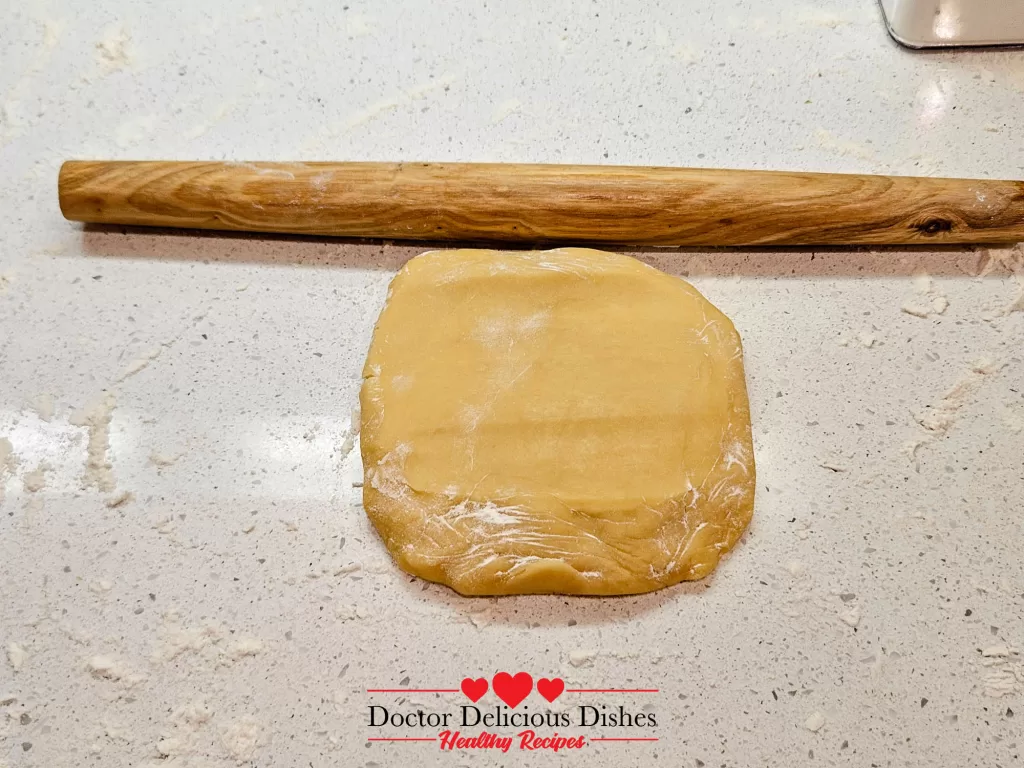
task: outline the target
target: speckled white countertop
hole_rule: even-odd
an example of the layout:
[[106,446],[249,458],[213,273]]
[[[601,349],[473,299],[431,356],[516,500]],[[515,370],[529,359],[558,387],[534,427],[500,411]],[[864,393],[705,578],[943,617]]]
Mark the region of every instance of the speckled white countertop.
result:
[[[363,357],[390,276],[420,248],[267,237],[81,230],[58,214],[55,171],[63,158],[486,160],[639,164],[1024,177],[1024,52],[908,53],[889,40],[873,0],[782,2],[460,0],[456,2],[159,3],[106,0],[85,4],[4,4],[0,16],[0,433],[12,448],[0,464],[0,766],[260,766],[543,765],[790,766],[1010,766],[1024,750],[1024,559],[1024,311],[1021,251],[905,251],[643,252],[638,257],[691,280],[736,322],[745,342],[759,478],[754,522],[742,543],[707,581],[626,599],[521,598],[472,601],[397,572],[359,509],[350,425]],[[656,714],[657,728],[565,728],[567,735],[658,737],[658,742],[590,742],[579,752],[441,752],[436,742],[369,743],[376,736],[436,736],[437,729],[369,728],[368,707],[457,713],[463,694],[367,694],[366,688],[448,689],[501,670],[564,678],[568,688],[659,688],[658,694],[564,694],[550,707],[534,693],[526,706],[574,713],[582,703]]]

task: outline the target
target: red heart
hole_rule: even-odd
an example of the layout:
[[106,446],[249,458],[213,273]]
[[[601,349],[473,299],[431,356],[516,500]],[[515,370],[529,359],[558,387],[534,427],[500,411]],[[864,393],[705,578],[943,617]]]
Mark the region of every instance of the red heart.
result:
[[492,678],[492,684],[495,694],[511,708],[518,706],[529,694],[533,686],[532,676],[525,672],[520,672],[513,676],[506,672],[499,672]]
[[548,701],[552,703],[565,691],[565,681],[560,678],[549,679],[541,678],[536,682],[537,691]]
[[485,678],[474,679],[466,677],[461,683],[461,690],[473,703],[477,702],[488,691],[488,684]]

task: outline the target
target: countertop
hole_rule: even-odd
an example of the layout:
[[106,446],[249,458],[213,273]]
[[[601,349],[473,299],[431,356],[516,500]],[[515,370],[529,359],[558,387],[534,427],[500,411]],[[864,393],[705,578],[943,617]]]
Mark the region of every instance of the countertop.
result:
[[[428,160],[609,163],[1024,178],[1024,51],[912,53],[890,41],[874,1],[450,2],[167,3],[102,0],[91,4],[5,4],[0,17],[0,399],[0,749],[0,766],[303,766],[494,765],[848,766],[1007,765],[1020,761],[1024,682],[1024,529],[1024,255],[1019,249],[642,251],[636,257],[691,281],[736,323],[745,345],[758,475],[755,518],[744,540],[709,579],[637,597],[468,599],[398,572],[360,509],[358,453],[352,419],[370,333],[392,275],[420,246],[80,227],[62,220],[56,201],[56,171],[64,158]],[[367,688],[446,690],[499,671],[563,678],[568,689],[657,689],[657,693],[565,693],[550,706],[533,693],[527,707],[569,713],[585,748],[559,751],[440,750],[438,742],[368,742],[373,737],[436,737],[438,729],[370,727],[371,704],[403,712],[456,712],[469,701],[458,693],[367,693]],[[579,705],[656,714],[657,728],[579,727]],[[590,738],[645,737],[657,742],[593,742]]]

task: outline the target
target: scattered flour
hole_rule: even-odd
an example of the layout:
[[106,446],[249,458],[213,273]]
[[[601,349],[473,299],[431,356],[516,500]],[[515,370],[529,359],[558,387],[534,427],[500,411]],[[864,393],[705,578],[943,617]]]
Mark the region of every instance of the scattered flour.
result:
[[[268,167],[264,164],[259,164],[248,162],[225,162],[224,165],[230,168],[244,168],[251,171],[260,176],[294,180],[296,175],[292,172],[278,167]],[[197,321],[202,319],[205,315],[205,313],[195,318]]]
[[[209,117],[208,120],[196,124],[182,135],[187,140],[193,140],[207,133],[207,131],[221,121],[236,108],[237,102],[233,100],[221,104]],[[236,291],[243,291],[248,288],[248,284],[244,284],[235,288]]]
[[174,533],[174,517],[167,516],[155,522],[152,526],[157,532],[163,535]]
[[[143,141],[153,134],[157,127],[159,116],[152,114],[133,116],[119,124],[114,133],[115,142],[119,148],[126,149]],[[132,362],[115,382],[121,382],[146,367],[149,363],[148,359],[142,358]]]
[[159,357],[163,351],[163,347],[158,346],[151,349],[137,358],[130,362],[122,373],[115,381],[115,383],[120,383],[140,372],[148,366],[151,362]]
[[122,26],[108,28],[102,40],[96,43],[96,59],[102,74],[107,75],[130,66],[134,60],[131,51],[131,38],[129,32]]
[[1024,689],[1024,662],[1021,658],[1019,649],[1005,644],[987,647],[981,651],[980,668],[984,696],[998,698],[1018,693]]
[[524,510],[520,507],[516,506],[507,507],[499,506],[490,501],[483,503],[466,499],[450,509],[443,516],[451,523],[467,522],[471,524],[479,523],[489,526],[499,527],[513,525],[522,522]]
[[492,620],[490,609],[490,604],[475,602],[469,606],[468,618],[469,622],[479,629],[490,624]]
[[176,709],[170,716],[170,721],[174,724],[187,725],[193,728],[198,728],[210,721],[214,714],[213,710],[209,706],[205,699],[199,698],[191,701]]
[[247,715],[227,725],[221,732],[222,743],[233,758],[241,763],[252,759],[256,750],[264,742],[262,726],[251,716]]
[[974,362],[969,370],[936,402],[914,416],[915,421],[926,431],[923,436],[906,440],[900,450],[917,467],[917,451],[928,443],[944,438],[956,422],[960,410],[968,404],[983,384],[987,376],[997,373],[1004,367],[1005,363],[998,363],[987,357],[982,357]]
[[156,750],[161,757],[165,758],[180,754],[188,751],[189,747],[186,740],[180,737],[170,736],[162,736],[155,745]]
[[377,101],[356,113],[347,121],[346,126],[349,129],[355,128],[371,121],[379,115],[395,110],[399,107],[400,103],[398,98],[392,97]]
[[934,438],[940,438],[946,435],[955,423],[959,412],[972,398],[984,382],[986,377],[1000,371],[1005,364],[997,363],[990,358],[984,357],[974,362],[969,370],[945,393],[941,399],[913,418]]
[[0,471],[13,472],[16,468],[18,463],[9,438],[4,437],[0,439]]
[[86,661],[86,670],[95,678],[115,682],[123,682],[129,686],[137,684],[145,679],[144,675],[132,672],[121,659],[108,655],[95,655]]
[[597,651],[589,650],[578,650],[570,651],[569,657],[569,661],[572,666],[577,667],[587,666],[590,665],[597,655]]
[[380,99],[353,113],[344,123],[332,125],[306,142],[306,149],[318,146],[327,146],[342,131],[348,131],[366,124],[384,114],[426,98],[428,94],[441,89],[447,90],[457,79],[454,74],[448,73],[433,79],[422,84],[403,89],[399,93]]
[[24,505],[24,509],[25,515],[24,522],[30,524],[34,522],[35,516],[43,510],[44,506],[43,498],[39,496],[33,495],[28,498]]
[[105,502],[106,507],[112,509],[118,508],[134,499],[134,495],[129,491],[125,490],[112,497],[108,498]]
[[252,637],[241,637],[226,645],[220,645],[227,635],[221,628],[209,623],[199,627],[182,627],[178,622],[178,614],[171,610],[164,618],[164,623],[160,631],[160,642],[153,654],[153,662],[168,662],[184,653],[201,653],[207,648],[216,647],[217,666],[233,664],[246,657],[258,655],[266,649],[262,640]]
[[224,632],[217,626],[210,624],[197,627],[186,628],[181,626],[178,621],[178,616],[174,611],[165,616],[163,625],[160,631],[160,644],[153,654],[153,660],[160,662],[169,661],[187,652],[198,652],[210,645],[220,643],[224,637]]
[[492,124],[498,125],[507,118],[521,110],[522,102],[518,99],[514,98],[506,101],[496,107],[491,118]]
[[100,492],[113,492],[117,486],[108,454],[109,450],[110,425],[116,401],[112,393],[108,392],[90,404],[73,412],[69,419],[70,425],[88,428],[88,438],[86,468],[82,483],[84,489],[94,485]]
[[425,99],[428,94],[442,88],[446,89],[459,79],[453,73],[447,72],[439,77],[429,79],[419,84],[403,90],[404,95],[413,101]]
[[260,640],[255,638],[245,637],[237,640],[227,647],[224,656],[228,661],[237,661],[245,657],[251,656],[255,656],[264,651],[264,643]]
[[[212,718],[214,713],[205,700],[200,698],[190,701],[174,710],[168,718],[168,727],[162,730],[155,748],[162,761],[171,758],[169,762],[162,762],[161,765],[174,766],[180,765],[184,768],[201,768],[206,763],[197,763],[189,759],[193,755],[195,736]],[[178,762],[178,757],[185,759],[184,763]]]
[[1018,275],[1024,272],[1024,247],[1019,245],[1011,248],[991,248],[981,252],[978,271],[975,277],[984,278],[995,272],[997,268],[1001,268],[1011,275]]
[[89,632],[66,622],[58,625],[59,631],[67,638],[78,645],[87,646],[91,644],[93,640],[93,635]]
[[46,481],[45,473],[50,470],[49,465],[42,461],[35,469],[30,472],[25,473],[22,477],[22,483],[25,491],[31,493],[36,493],[40,491],[45,487]]
[[55,410],[55,405],[53,395],[43,393],[35,396],[30,402],[30,406],[41,420],[45,422],[50,422],[54,416]]
[[1024,408],[1018,406],[1016,409],[1010,406],[1005,406],[1003,421],[1008,430],[1015,434],[1024,431]]
[[997,644],[999,645],[990,646],[982,650],[981,653],[983,658],[1008,658],[1019,654],[1019,650],[1006,644]]
[[29,655],[24,647],[14,642],[9,642],[7,649],[7,658],[10,665],[15,672],[19,671],[22,667]]
[[948,299],[935,286],[931,277],[927,275],[920,275],[915,279],[916,293],[904,300],[901,309],[904,313],[921,318],[927,318],[932,315],[940,315],[944,313],[949,305]]
[[799,578],[806,574],[806,567],[801,563],[797,561],[789,561],[784,565],[788,573],[795,578]]
[[153,451],[149,454],[148,459],[149,463],[157,467],[162,468],[170,466],[177,462],[181,456],[181,454],[167,454],[157,451]]
[[929,438],[914,438],[904,442],[900,450],[916,467],[918,463],[917,458],[917,453],[920,448],[932,440]]
[[123,726],[114,722],[108,718],[104,718],[102,721],[103,732],[105,737],[113,741],[121,741],[130,744],[133,740],[128,730]]
[[826,719],[824,715],[819,711],[815,711],[805,720],[803,726],[809,731],[816,733],[825,725]]
[[5,484],[8,477],[13,476],[19,463],[9,439],[3,436],[0,440],[0,501],[4,499]]
[[350,604],[338,606],[335,611],[335,615],[338,620],[345,622],[365,619],[369,617],[369,613],[363,608],[355,604]]
[[360,408],[357,406],[351,410],[350,421],[350,425],[339,448],[339,453],[340,459],[344,460],[352,450],[359,434],[361,421]]
[[108,592],[113,588],[113,584],[111,581],[104,579],[103,579],[90,583],[89,587],[90,591],[99,594]]
[[865,160],[874,160],[875,154],[869,146],[839,138],[824,128],[820,128],[815,131],[815,136],[819,145],[825,149],[831,150],[839,154],[855,157]]
[[1024,312],[1024,278],[1018,278],[1018,286],[1016,296],[1006,305],[998,311],[999,316],[1005,316],[1015,312]]
[[376,467],[367,468],[366,476],[371,487],[388,497],[395,500],[407,500],[409,496],[409,489],[406,483],[404,472],[406,460],[412,451],[411,445],[404,443],[398,443],[390,452],[380,459]]
[[840,620],[851,627],[855,627],[859,624],[861,616],[861,608],[857,603],[840,612],[839,616]]
[[58,44],[66,23],[62,20],[46,19],[43,23],[43,44],[46,50],[53,50]]
[[982,316],[984,320],[989,321],[1004,317],[1016,312],[1024,312],[1024,252],[1019,246],[1012,249],[990,249],[984,254],[988,261],[980,268],[978,277],[984,277],[991,273],[999,265],[1011,274],[1016,284],[1016,293],[1010,301],[1002,306],[994,309],[989,308]]

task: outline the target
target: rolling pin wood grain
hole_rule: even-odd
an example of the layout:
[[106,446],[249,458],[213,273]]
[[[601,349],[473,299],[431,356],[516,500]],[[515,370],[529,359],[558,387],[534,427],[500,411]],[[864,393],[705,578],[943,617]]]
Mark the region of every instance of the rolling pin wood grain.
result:
[[639,167],[502,164],[388,163],[91,162],[70,161],[63,164],[59,178],[60,207],[66,219],[88,223],[176,227],[405,240],[604,243],[668,246],[915,245],[1024,241],[1024,182],[861,175]]

